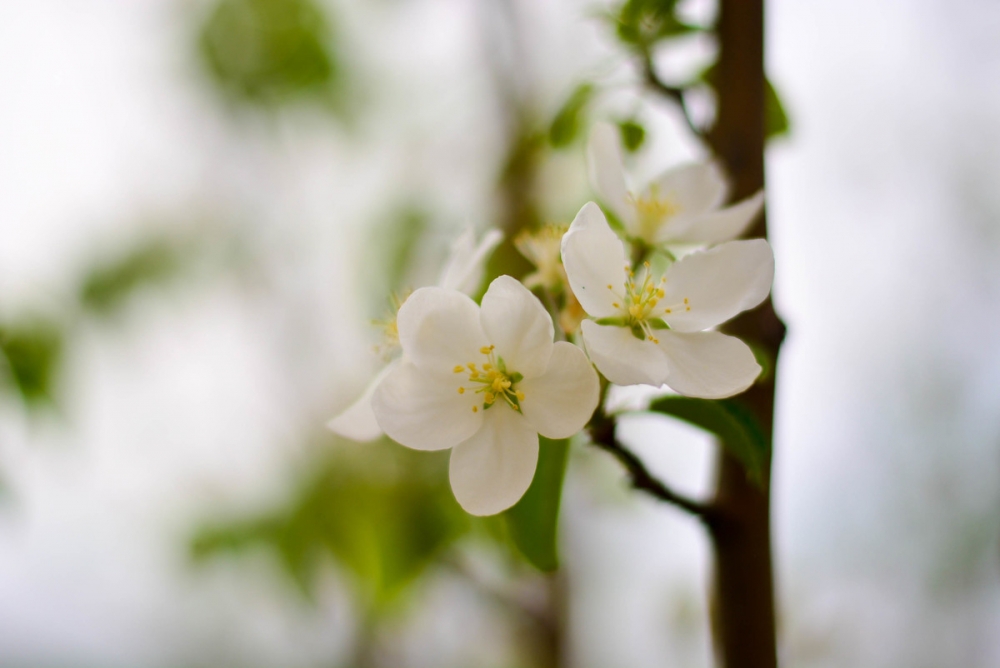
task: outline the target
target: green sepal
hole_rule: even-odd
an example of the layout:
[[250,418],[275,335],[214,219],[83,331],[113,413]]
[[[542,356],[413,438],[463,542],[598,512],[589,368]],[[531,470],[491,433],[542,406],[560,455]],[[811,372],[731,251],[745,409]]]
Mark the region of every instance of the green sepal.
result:
[[515,384],[519,382],[524,378],[522,374],[518,372],[514,372],[510,377],[512,384]]
[[617,326],[621,327],[626,326],[625,318],[621,317],[605,317],[605,318],[596,319],[595,323],[599,325],[606,326]]
[[654,318],[652,319],[648,319],[647,321],[651,328],[655,330],[661,330],[670,329],[669,325],[663,320],[658,318]]
[[554,571],[559,567],[558,550],[558,521],[562,488],[568,461],[569,439],[553,440],[539,437],[540,447],[538,465],[530,487],[518,503],[504,513],[510,539],[519,552],[534,566],[544,572]]
[[648,338],[645,333],[638,325],[633,325],[630,329],[633,336],[638,339],[644,341]]

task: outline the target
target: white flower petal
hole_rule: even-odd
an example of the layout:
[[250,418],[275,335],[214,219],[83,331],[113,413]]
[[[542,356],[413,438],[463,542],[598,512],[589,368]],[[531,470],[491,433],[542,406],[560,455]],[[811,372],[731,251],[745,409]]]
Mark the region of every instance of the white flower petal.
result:
[[723,173],[714,162],[703,162],[681,165],[668,170],[662,174],[649,185],[646,192],[649,196],[655,189],[655,195],[660,198],[668,198],[679,207],[678,218],[696,216],[718,208],[726,200],[727,186]]
[[554,330],[551,318],[539,300],[517,280],[509,276],[500,276],[493,281],[482,300],[480,316],[482,327],[490,343],[496,346],[496,354],[503,358],[508,370],[520,372],[526,378],[540,375],[545,372],[552,354]]
[[587,352],[594,363],[604,376],[614,383],[620,385],[646,384],[659,386],[665,382],[669,372],[669,366],[661,348],[651,341],[642,341],[634,337],[630,330],[624,327],[598,325],[592,321],[586,320],[581,325]]
[[400,359],[395,359],[379,372],[369,383],[360,397],[353,404],[325,424],[330,430],[339,435],[354,441],[363,442],[374,440],[380,437],[383,432],[376,419],[371,406],[372,398],[377,387],[400,363]]
[[482,397],[474,392],[458,393],[458,387],[467,379],[467,375],[428,372],[404,360],[377,386],[370,405],[379,425],[389,437],[403,445],[420,450],[438,450],[452,447],[472,436],[483,424]]
[[397,321],[400,343],[406,357],[417,366],[428,371],[439,372],[450,372],[455,366],[481,361],[482,356],[479,349],[488,343],[480,325],[479,308],[471,298],[459,292],[436,287],[425,287],[418,290],[408,297],[398,312]]
[[[755,306],[765,299],[770,290],[773,279],[774,265],[773,253],[768,243],[761,239],[728,242],[708,250],[691,253],[669,267],[666,273],[665,296],[660,303],[660,307],[671,311],[662,315],[672,329],[684,332],[700,331],[727,321],[740,312]],[[689,310],[685,307],[684,298],[688,299]]]
[[624,293],[625,271],[625,252],[621,241],[609,226],[604,215],[595,203],[589,202],[582,207],[562,240],[561,248],[564,267],[574,294],[587,313],[598,318],[616,316],[620,309],[612,305],[618,300],[612,290],[620,294]]
[[660,345],[669,361],[670,372],[665,382],[674,390],[687,396],[711,399],[725,398],[742,392],[754,382],[761,370],[750,348],[737,338],[713,331],[688,333],[664,331],[658,333]]
[[524,417],[503,404],[497,404],[485,413],[481,429],[453,450],[450,461],[450,480],[455,497],[463,508],[471,514],[480,516],[496,514],[512,506],[520,499],[531,484],[537,463],[538,453],[538,435]]
[[759,214],[763,206],[765,194],[761,191],[736,204],[721,210],[707,213],[699,217],[684,231],[674,234],[670,240],[675,243],[715,244],[734,239],[746,230]]
[[470,296],[477,291],[482,281],[486,260],[503,238],[503,234],[495,228],[488,229],[479,244],[475,244],[475,235],[472,227],[468,227],[452,244],[451,251],[438,281],[440,287],[458,290]]
[[543,375],[533,378],[527,378],[516,386],[525,396],[520,402],[522,412],[534,429],[544,436],[554,439],[568,438],[584,427],[596,408],[599,400],[599,380],[589,360],[582,350],[568,342],[557,342],[554,347],[549,367]]
[[608,123],[601,122],[594,125],[589,136],[587,152],[589,173],[591,184],[603,201],[626,226],[630,226],[634,218],[634,209],[628,204],[629,196],[626,184],[618,128]]

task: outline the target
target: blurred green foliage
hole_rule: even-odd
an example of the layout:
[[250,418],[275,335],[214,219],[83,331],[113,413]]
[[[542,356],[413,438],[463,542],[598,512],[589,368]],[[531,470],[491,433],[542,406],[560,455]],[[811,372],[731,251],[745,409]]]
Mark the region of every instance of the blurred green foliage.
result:
[[39,318],[33,318],[18,322],[0,324],[0,351],[5,359],[9,377],[14,387],[28,406],[52,403],[55,378],[64,346],[64,333],[59,325],[52,321]]
[[733,399],[711,400],[673,395],[654,400],[651,404],[649,410],[678,418],[716,435],[726,449],[742,463],[747,472],[748,478],[757,484],[763,484],[763,473],[766,469],[770,454],[770,445],[751,411]]
[[331,93],[339,78],[338,65],[332,50],[329,22],[320,6],[309,0],[219,0],[210,12],[199,38],[200,53],[208,70],[220,87],[240,99],[255,104],[270,105],[307,96],[322,97]]
[[312,597],[319,568],[330,558],[352,575],[362,601],[376,610],[396,602],[409,586],[458,538],[470,529],[470,520],[453,499],[448,482],[448,452],[414,452],[385,440],[363,445],[338,441],[330,457],[310,474],[287,506],[258,517],[201,530],[192,542],[192,553],[196,560],[263,546],[277,554],[285,571],[307,597]]
[[772,139],[778,137],[787,135],[790,130],[790,122],[781,99],[777,91],[769,79],[765,79],[765,135],[766,139]]
[[628,152],[634,152],[640,149],[646,138],[646,132],[645,127],[633,119],[618,122],[618,126],[623,144]]
[[178,274],[184,264],[185,258],[189,258],[194,249],[185,247],[178,241],[161,235],[143,239],[119,256],[98,264],[82,279],[79,294],[81,304],[90,311],[99,315],[107,315],[121,307],[130,295],[140,289],[160,284]]
[[540,450],[538,466],[530,487],[518,503],[504,513],[510,537],[516,547],[527,560],[541,571],[555,571],[559,567],[558,548],[558,522],[563,484],[567,466],[570,443],[568,439],[552,440],[540,436]]
[[675,12],[676,0],[627,0],[614,15],[616,31],[619,39],[627,45],[647,52],[651,46],[661,40],[686,34],[698,30],[698,28],[684,23],[677,18]]
[[561,148],[569,145],[580,135],[585,123],[584,115],[588,104],[594,96],[595,88],[593,84],[585,83],[575,88],[558,111],[550,125],[548,135],[551,146],[555,148]]

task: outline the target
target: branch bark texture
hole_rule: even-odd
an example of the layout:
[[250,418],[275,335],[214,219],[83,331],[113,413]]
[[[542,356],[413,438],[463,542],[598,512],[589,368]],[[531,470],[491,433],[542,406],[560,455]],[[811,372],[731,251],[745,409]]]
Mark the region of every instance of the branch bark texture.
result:
[[[712,609],[713,633],[720,665],[726,668],[773,668],[777,666],[773,565],[770,534],[770,461],[762,488],[750,483],[741,464],[723,448],[718,465],[716,494],[712,504],[719,512],[708,526],[715,558]],[[714,79],[718,103],[717,120],[707,139],[717,157],[724,163],[732,181],[734,201],[749,196],[764,186],[765,102],[764,55],[764,0],[721,0],[718,33],[720,52]],[[785,330],[769,299],[764,304],[732,321],[726,330],[763,349],[775,363]],[[740,399],[752,410],[769,440],[773,436],[774,373],[749,389]],[[766,219],[762,217],[747,236],[767,237]]]

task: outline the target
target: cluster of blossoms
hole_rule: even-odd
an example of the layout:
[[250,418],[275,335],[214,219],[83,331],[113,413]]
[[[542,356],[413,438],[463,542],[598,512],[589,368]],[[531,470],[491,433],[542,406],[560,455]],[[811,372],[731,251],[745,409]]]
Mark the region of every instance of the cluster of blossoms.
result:
[[[515,504],[531,483],[538,459],[539,434],[552,439],[569,438],[585,427],[601,400],[599,373],[617,385],[665,385],[684,395],[713,399],[731,396],[747,389],[761,372],[752,350],[742,341],[712,329],[767,298],[773,278],[773,255],[766,240],[732,240],[745,230],[763,207],[762,192],[725,209],[726,183],[720,171],[711,164],[693,164],[669,170],[636,195],[626,185],[616,130],[601,124],[593,130],[588,150],[593,186],[624,229],[625,242],[613,231],[598,204],[586,203],[568,228],[553,226],[514,239],[518,248],[538,269],[521,282],[506,275],[493,280],[478,306],[471,297],[481,281],[484,263],[501,238],[493,230],[477,245],[470,231],[457,242],[438,286],[421,288],[409,295],[385,324],[391,349],[401,351],[354,404],[327,425],[337,433],[356,440],[371,440],[384,433],[399,443],[420,450],[452,449],[449,478],[456,498],[465,510],[476,515],[496,514]],[[580,342],[555,341],[555,323],[565,336]],[[544,294],[552,314],[528,288]],[[680,247],[702,247],[678,258]]]

